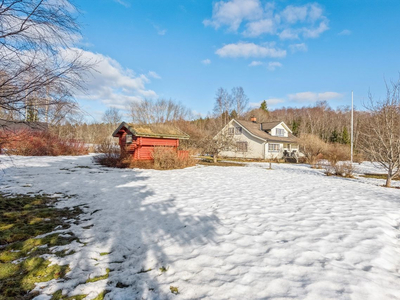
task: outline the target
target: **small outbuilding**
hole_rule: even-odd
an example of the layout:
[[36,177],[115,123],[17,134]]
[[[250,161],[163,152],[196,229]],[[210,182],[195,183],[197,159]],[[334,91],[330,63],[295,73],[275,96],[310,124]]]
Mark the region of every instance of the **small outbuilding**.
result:
[[153,160],[152,153],[154,151],[154,147],[165,147],[172,148],[181,157],[189,155],[187,151],[178,150],[180,140],[190,139],[188,135],[172,125],[162,124],[131,124],[122,122],[111,136],[119,138],[119,144],[121,148],[121,153],[130,156],[134,160]]

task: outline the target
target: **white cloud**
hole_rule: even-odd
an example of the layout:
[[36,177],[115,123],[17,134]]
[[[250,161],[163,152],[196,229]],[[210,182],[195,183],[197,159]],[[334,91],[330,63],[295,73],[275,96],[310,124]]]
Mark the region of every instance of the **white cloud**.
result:
[[129,6],[130,8],[130,3],[125,2],[127,1],[117,0],[113,0],[116,2],[128,8]]
[[262,34],[268,33],[272,35],[275,31],[275,27],[274,20],[270,19],[263,19],[253,22],[247,23],[246,27],[248,28],[242,33],[246,36],[251,37],[256,37]]
[[300,44],[295,44],[289,45],[289,49],[290,49],[292,53],[299,52],[306,52],[308,49],[306,44],[304,43],[298,43]]
[[156,29],[158,35],[162,35],[162,36],[166,34],[167,30],[168,29],[164,29],[157,25],[153,23],[152,24],[154,29]]
[[[86,76],[87,88],[86,92],[78,94],[76,98],[103,102],[106,105],[116,107],[121,109],[126,108],[126,104],[133,101],[139,101],[145,98],[152,98],[158,96],[155,92],[145,87],[150,82],[149,78],[143,74],[135,74],[132,70],[122,67],[116,60],[104,55],[87,51],[81,51],[82,55],[81,59],[95,63],[95,71],[94,71]],[[150,71],[148,76],[155,78],[158,76],[155,72]],[[76,51],[79,49],[69,49],[65,51]]]
[[240,31],[245,37],[257,37],[264,34],[277,35],[283,40],[292,39],[299,39],[301,35],[304,38],[316,38],[325,31],[329,29],[328,25],[329,21],[324,15],[324,11],[320,5],[316,3],[310,3],[300,6],[289,5],[279,11],[275,4],[270,2],[264,5],[262,5],[260,0],[229,0],[227,1],[218,1],[213,6],[213,11],[211,19],[203,20],[204,26],[211,26],[217,29],[224,26],[234,32]]
[[283,40],[288,40],[299,39],[299,37],[298,30],[286,29],[279,33],[279,38]]
[[252,67],[263,65],[263,62],[259,61],[253,61],[247,66]]
[[268,64],[268,68],[271,72],[272,71],[276,70],[276,68],[281,68],[283,65],[279,62],[269,62]]
[[282,13],[282,17],[289,23],[304,22],[307,16],[308,12],[307,13],[308,8],[305,6],[301,6],[297,7],[290,5],[284,9]]
[[229,30],[236,31],[244,20],[255,20],[260,18],[263,13],[263,9],[260,0],[232,0],[230,1],[219,1],[214,4],[213,9],[212,16],[210,20],[204,20],[203,24],[207,26],[211,26],[217,29],[222,26],[228,26]]
[[342,94],[335,92],[325,92],[321,93],[307,92],[300,92],[302,93],[290,94],[289,93],[288,98],[290,101],[299,102],[309,102],[326,101],[335,99],[339,99],[343,97],[343,94]]
[[207,65],[211,64],[211,60],[210,59],[206,59],[201,61],[203,63],[201,64]]
[[148,74],[148,76],[153,78],[156,79],[161,79],[161,78],[157,73],[153,71],[149,71]]
[[325,20],[321,22],[317,28],[303,28],[303,36],[306,38],[315,38],[319,37],[322,33],[329,29],[327,20]]
[[252,57],[275,57],[273,58],[282,57],[286,57],[286,50],[279,49],[272,47],[268,45],[264,46],[257,45],[253,43],[238,42],[240,43],[226,45],[214,52],[221,57],[243,57],[247,58]]
[[351,35],[352,33],[350,30],[346,29],[337,34],[340,35]]

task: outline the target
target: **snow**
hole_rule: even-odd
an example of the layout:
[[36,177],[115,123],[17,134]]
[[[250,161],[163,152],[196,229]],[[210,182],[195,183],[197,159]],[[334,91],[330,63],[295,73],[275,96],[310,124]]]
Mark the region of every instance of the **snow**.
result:
[[[64,233],[73,232],[82,242],[56,248],[75,250],[74,254],[62,258],[52,257],[52,262],[71,265],[67,279],[38,284],[37,289],[43,294],[36,299],[50,299],[46,296],[62,288],[64,295],[90,294],[86,299],[93,299],[104,289],[110,290],[105,299],[197,299],[201,298],[224,299],[400,299],[400,190],[380,187],[384,182],[367,179],[348,179],[325,176],[322,170],[314,170],[305,165],[273,164],[273,170],[267,170],[268,164],[252,163],[244,167],[209,167],[201,166],[171,171],[111,169],[95,165],[91,156],[71,157],[2,157],[0,158],[3,174],[0,183],[1,191],[9,193],[21,193],[38,192],[73,196],[63,198],[57,203],[61,208],[82,205],[85,212],[79,225],[74,224]],[[107,267],[111,270],[107,279],[86,283],[87,279],[106,274]],[[363,163],[361,167],[378,172],[371,164]],[[170,286],[178,287],[179,295],[171,294]],[[168,269],[162,273],[161,267]]]

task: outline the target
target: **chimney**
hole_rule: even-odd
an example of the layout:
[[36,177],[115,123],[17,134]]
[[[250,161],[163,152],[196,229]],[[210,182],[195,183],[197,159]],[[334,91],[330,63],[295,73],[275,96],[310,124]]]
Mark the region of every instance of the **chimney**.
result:
[[252,116],[250,120],[252,121],[250,122],[257,123],[257,118],[254,116]]

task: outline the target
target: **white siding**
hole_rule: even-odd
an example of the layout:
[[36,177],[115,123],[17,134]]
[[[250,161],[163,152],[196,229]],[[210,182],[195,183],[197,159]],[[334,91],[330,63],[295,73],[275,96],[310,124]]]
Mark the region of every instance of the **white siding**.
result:
[[278,125],[271,130],[271,135],[275,136],[279,136],[277,134],[277,130],[275,129],[283,129],[284,131],[284,137],[288,137],[288,132],[285,127],[281,124]]
[[[235,142],[247,142],[247,152],[240,152],[235,149],[230,150],[232,151],[222,151],[219,155],[226,157],[251,158],[255,158],[264,159],[264,146],[265,142],[260,139],[256,138],[251,135],[243,128],[242,130],[242,134],[238,135],[234,135]],[[240,126],[233,122],[232,122],[229,127]]]

